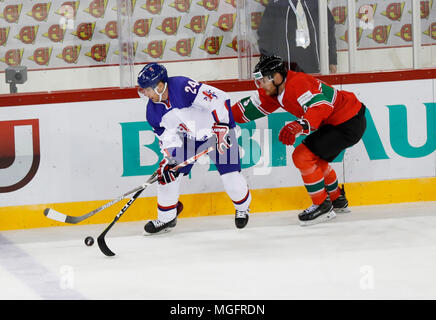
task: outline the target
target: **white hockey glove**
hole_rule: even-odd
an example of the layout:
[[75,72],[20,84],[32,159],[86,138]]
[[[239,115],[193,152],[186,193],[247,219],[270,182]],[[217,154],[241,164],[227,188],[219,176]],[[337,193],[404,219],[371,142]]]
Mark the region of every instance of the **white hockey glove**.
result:
[[212,127],[212,132],[215,134],[217,142],[216,143],[216,147],[217,151],[221,154],[224,154],[226,149],[228,149],[233,145],[231,145],[229,133],[230,129],[229,125],[224,123],[215,123]]
[[158,170],[158,183],[162,185],[164,185],[172,182],[175,181],[179,174],[178,170],[177,172],[172,169],[177,165],[174,160],[166,157],[160,162]]

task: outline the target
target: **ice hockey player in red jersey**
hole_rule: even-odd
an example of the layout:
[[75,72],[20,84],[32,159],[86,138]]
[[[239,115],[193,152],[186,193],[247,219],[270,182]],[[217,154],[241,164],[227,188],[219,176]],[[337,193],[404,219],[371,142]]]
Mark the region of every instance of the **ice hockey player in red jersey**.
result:
[[253,75],[258,89],[255,95],[242,99],[231,107],[236,122],[245,123],[267,115],[281,108],[294,115],[297,119],[285,125],[279,133],[279,141],[286,145],[293,145],[298,135],[308,135],[295,149],[292,155],[293,162],[300,172],[307,191],[312,200],[313,205],[299,214],[300,225],[307,225],[314,224],[335,218],[337,213],[349,211],[345,192],[339,187],[336,173],[329,164],[345,149],[357,143],[361,138],[366,128],[365,112],[366,108],[356,97],[353,93],[339,90],[310,75],[298,72],[288,71],[282,59],[276,56],[268,56],[262,58],[255,67]]

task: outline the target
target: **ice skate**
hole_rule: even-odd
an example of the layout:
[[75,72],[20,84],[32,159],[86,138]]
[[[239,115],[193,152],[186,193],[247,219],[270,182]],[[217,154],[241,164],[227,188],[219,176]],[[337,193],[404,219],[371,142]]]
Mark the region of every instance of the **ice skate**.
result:
[[170,228],[174,228],[176,226],[177,222],[177,218],[180,213],[183,209],[183,204],[179,201],[177,205],[177,213],[176,217],[172,220],[168,222],[165,223],[158,219],[152,220],[149,221],[144,227],[145,232],[149,234],[153,234],[166,231],[169,231]]
[[345,193],[344,188],[340,188],[341,192],[341,194],[336,200],[332,201],[333,207],[334,212],[337,213],[342,213],[340,214],[351,212],[350,208],[348,206],[348,201],[345,196]]
[[242,229],[243,228],[247,225],[249,218],[249,209],[248,209],[244,211],[242,211],[236,210],[235,215],[235,224],[238,229]]
[[313,205],[302,212],[298,216],[301,226],[313,225],[319,223],[330,220],[336,217],[335,211],[334,213],[332,203],[328,196],[323,203],[319,205]]

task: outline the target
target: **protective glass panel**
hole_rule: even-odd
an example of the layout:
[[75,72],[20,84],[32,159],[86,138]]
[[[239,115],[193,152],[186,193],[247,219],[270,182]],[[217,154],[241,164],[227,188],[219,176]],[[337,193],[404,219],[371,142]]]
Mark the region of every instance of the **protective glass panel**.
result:
[[[44,91],[105,87],[127,87],[135,85],[136,75],[146,62],[159,62],[165,64],[171,75],[184,75],[199,80],[235,79],[239,77],[238,62],[238,33],[241,29],[237,17],[237,0],[107,0],[49,1],[1,0],[0,5],[0,72],[4,74],[7,67],[27,67],[27,81],[23,83],[16,82],[17,92]],[[3,79],[0,83],[0,93],[9,93],[9,85]],[[251,0],[247,0],[252,8],[264,7],[262,3]],[[249,58],[256,53],[256,49],[252,50],[244,45]],[[247,26],[251,29],[251,14],[247,12],[248,16]],[[248,32],[244,37],[248,40],[252,34]],[[262,10],[254,9],[257,13]]]
[[[341,73],[351,72],[353,70],[350,66],[350,46],[354,43],[356,47],[359,42],[359,27],[357,19],[351,20],[355,23],[351,27],[357,31],[351,35],[349,34],[350,26],[349,16],[353,17],[349,9],[347,0],[330,0],[328,6],[329,11],[332,15],[334,20],[334,33],[336,52],[336,72]],[[354,53],[356,48],[351,48]],[[333,33],[332,30],[329,35]]]
[[428,1],[420,1],[421,36],[420,61],[420,67],[426,68],[431,67],[436,67],[436,5],[435,1]]
[[411,39],[405,32],[407,25],[411,25],[412,20],[411,9],[411,1],[398,2],[382,1],[378,1],[369,4],[364,1],[358,1],[356,5],[356,13],[359,20],[359,37],[357,57],[357,71],[366,71],[408,69],[413,67],[413,53]]
[[135,87],[134,74],[135,45],[133,41],[132,31],[132,17],[133,13],[132,2],[129,0],[117,0],[117,11],[118,17],[117,21],[118,33],[118,43],[120,50],[119,58],[120,62],[120,87]]
[[[120,85],[119,69],[120,53],[118,41],[117,18],[117,0],[53,1],[29,1],[5,0],[0,2],[0,72],[5,73],[7,67],[16,71],[20,67],[26,70],[27,81],[16,81],[18,92],[63,90],[102,87],[114,87]],[[9,93],[9,84],[2,79],[0,86],[1,93]]]
[[[269,1],[261,17],[259,26],[257,30],[259,51],[261,55],[279,55],[288,65],[289,69],[309,73],[320,73],[320,67],[319,19],[318,1],[296,0],[280,0],[276,1]],[[332,14],[329,12],[327,24],[331,42],[331,50],[333,54],[332,63],[336,63],[336,55],[334,27],[335,23]]]
[[[291,69],[311,73],[321,73],[322,64],[326,64],[324,73],[328,74],[337,73],[395,70],[408,69],[422,67],[431,67],[435,65],[435,26],[434,17],[435,13],[433,1],[419,1],[420,19],[420,33],[418,59],[414,55],[412,31],[412,1],[358,0],[354,1],[342,0],[331,0],[327,1],[328,8],[327,17],[319,17],[319,8],[325,9],[325,1],[291,0],[269,1],[262,13],[256,35],[258,39],[259,53],[268,55],[275,54],[281,56],[288,64]],[[351,27],[356,30],[351,35],[352,43],[349,43],[349,31]]]
[[[359,0],[351,2],[355,8],[349,9],[347,0],[329,0],[326,20],[321,29],[317,0],[124,0],[95,0],[39,2],[20,0],[2,0],[0,4],[0,72],[5,80],[0,81],[0,93],[9,93],[13,84],[17,92],[45,91],[108,87],[134,87],[137,73],[146,62],[165,63],[171,75],[184,75],[199,80],[248,79],[261,54],[276,54],[282,56],[292,69],[319,74],[322,63],[327,64],[327,73],[396,70],[417,67],[414,63],[412,28],[412,1]],[[434,1],[423,0],[419,2],[420,16],[420,41],[418,53],[419,67],[434,67],[436,63],[436,33]],[[355,59],[350,59],[348,37],[349,17],[353,17],[356,41]]]
[[[414,63],[413,34],[413,1],[391,1],[377,0],[369,1],[361,0],[355,1],[355,6],[353,14],[348,7],[349,0],[330,0],[329,6],[335,18],[336,24],[336,35],[338,47],[338,72],[355,72],[397,70],[434,66],[434,39],[431,32],[435,13],[432,9],[433,1],[417,1],[420,12],[420,31],[417,39],[421,44],[418,51],[419,56]],[[354,17],[356,43],[355,62],[353,66],[349,66],[349,58],[348,30],[351,17]],[[414,64],[419,61],[418,65]]]

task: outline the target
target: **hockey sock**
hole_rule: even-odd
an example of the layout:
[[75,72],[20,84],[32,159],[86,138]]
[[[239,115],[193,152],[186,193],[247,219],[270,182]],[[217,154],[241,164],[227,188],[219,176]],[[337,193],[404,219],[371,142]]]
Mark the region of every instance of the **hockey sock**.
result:
[[179,193],[180,177],[174,181],[170,183],[163,185],[158,184],[157,190],[158,214],[158,219],[163,222],[168,222],[174,219],[177,215],[177,206],[179,197]]
[[318,163],[319,167],[323,170],[324,178],[326,189],[330,197],[331,201],[335,200],[341,195],[341,191],[338,184],[338,181],[336,173],[334,170],[327,161],[320,159],[319,158]]
[[318,205],[324,202],[327,197],[327,192],[325,186],[324,175],[322,169],[318,166],[317,162],[319,159],[319,157],[312,153],[304,144],[300,144],[299,146],[295,148],[293,155],[293,161],[296,167],[300,170],[302,177],[304,183],[307,191],[312,200],[313,204]]
[[248,209],[251,202],[251,194],[249,191],[248,186],[244,177],[240,172],[232,172],[221,175],[222,181],[226,192],[229,196],[233,202],[236,210],[241,211],[245,211]]

